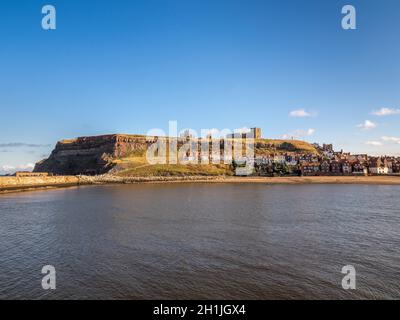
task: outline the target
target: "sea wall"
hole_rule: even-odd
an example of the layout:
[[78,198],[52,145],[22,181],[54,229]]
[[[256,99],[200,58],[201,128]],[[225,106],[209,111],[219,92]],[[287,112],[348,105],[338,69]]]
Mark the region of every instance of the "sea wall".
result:
[[0,191],[15,190],[35,188],[46,187],[71,186],[79,184],[79,178],[74,176],[59,176],[37,177],[18,177],[12,176],[14,177],[0,177]]

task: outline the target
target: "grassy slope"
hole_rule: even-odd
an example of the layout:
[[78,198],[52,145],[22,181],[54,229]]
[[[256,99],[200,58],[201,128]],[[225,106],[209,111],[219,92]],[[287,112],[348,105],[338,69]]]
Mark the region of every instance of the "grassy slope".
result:
[[151,165],[147,163],[145,157],[140,157],[136,156],[115,160],[114,163],[117,166],[114,170],[116,176],[196,176],[205,175],[209,176],[226,175],[232,175],[232,171],[228,165],[200,165],[190,164],[186,165],[180,164],[161,164]]
[[262,151],[271,152],[280,152],[284,153],[286,152],[309,153],[318,153],[314,146],[307,142],[299,140],[286,140],[264,139],[258,139],[256,142],[258,143],[271,145],[271,147],[256,149],[256,154],[261,153],[259,154],[265,153]]

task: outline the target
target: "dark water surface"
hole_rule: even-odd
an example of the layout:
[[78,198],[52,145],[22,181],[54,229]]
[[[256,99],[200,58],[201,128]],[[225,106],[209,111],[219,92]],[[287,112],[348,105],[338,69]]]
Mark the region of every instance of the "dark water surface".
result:
[[[271,186],[255,184],[161,184],[85,187],[4,195],[0,195],[0,298],[50,298],[171,299],[208,298],[212,299],[373,298],[400,298],[400,186],[334,185],[281,185]],[[44,265],[53,265],[57,271],[57,290],[45,292],[41,287],[41,270]],[[357,289],[352,291],[343,290],[341,268],[346,265],[353,265],[357,272]]]

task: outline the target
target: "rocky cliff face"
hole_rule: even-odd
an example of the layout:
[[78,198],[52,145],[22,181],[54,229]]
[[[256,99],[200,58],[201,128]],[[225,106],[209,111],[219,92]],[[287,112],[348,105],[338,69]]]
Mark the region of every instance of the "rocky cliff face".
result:
[[43,160],[37,163],[33,172],[49,172],[57,175],[100,174],[107,172],[112,168],[112,160],[127,156],[133,152],[146,150],[148,143],[145,136],[127,135],[122,135],[117,134],[113,135],[108,135],[89,137],[84,137],[68,140],[59,141],[48,159]]
[[[169,138],[155,137],[148,137],[141,135],[130,135],[115,134],[90,137],[84,137],[68,140],[59,141],[48,159],[38,162],[34,168],[34,172],[45,172],[52,173],[56,175],[93,175],[106,173],[112,169],[116,164],[116,160],[131,156],[140,156],[144,158],[145,153],[149,146],[159,139],[165,139],[164,143],[170,143]],[[294,141],[257,139],[255,146],[255,156],[262,156],[288,152],[295,153],[312,153],[316,152],[315,148],[303,141]],[[176,140],[178,150],[186,142],[185,138]],[[197,140],[197,152],[200,153],[201,147],[201,140]],[[221,148],[221,155],[224,155],[224,143],[219,141]],[[114,171],[120,170],[119,166],[116,166]]]

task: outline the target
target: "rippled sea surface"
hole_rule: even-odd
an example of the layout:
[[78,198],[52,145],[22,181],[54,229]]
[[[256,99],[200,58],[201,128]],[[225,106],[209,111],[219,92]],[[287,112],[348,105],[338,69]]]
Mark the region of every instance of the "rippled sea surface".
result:
[[[400,186],[334,185],[280,185],[270,186],[258,184],[151,184],[86,187],[0,195],[0,299],[83,299],[87,298],[118,299],[331,299],[400,299]],[[54,265],[57,273],[57,290],[45,291],[41,286],[43,265]],[[356,290],[346,291],[341,286],[343,275],[341,271],[344,265],[353,265],[356,270]]]

